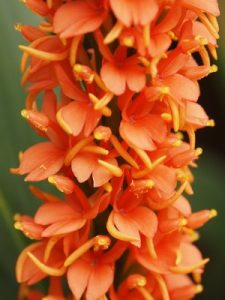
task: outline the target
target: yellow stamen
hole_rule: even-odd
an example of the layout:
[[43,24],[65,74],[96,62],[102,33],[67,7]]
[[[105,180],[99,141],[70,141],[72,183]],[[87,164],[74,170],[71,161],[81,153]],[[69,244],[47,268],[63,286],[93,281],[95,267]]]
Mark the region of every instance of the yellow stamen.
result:
[[21,86],[25,86],[23,85],[25,84],[28,77],[30,73],[30,68],[31,70],[30,65],[24,72],[21,79]]
[[113,222],[113,213],[111,212],[108,218],[107,222],[106,227],[109,233],[115,238],[119,240],[130,242],[137,242],[140,240],[135,237],[125,234],[116,229],[116,228]]
[[188,223],[187,219],[185,218],[181,218],[181,220],[179,222],[179,226],[182,227],[187,225]]
[[135,40],[134,36],[126,36],[128,37],[124,37],[121,42],[124,46],[129,47],[133,47],[135,43]]
[[39,29],[44,32],[50,33],[53,32],[53,27],[50,23],[46,22],[44,22],[39,25]]
[[[29,57],[29,53],[25,52],[24,52],[22,57],[20,66],[21,70],[21,72],[25,72],[24,71],[26,68],[26,64],[27,60]],[[29,46],[30,47],[34,48],[38,46],[40,44],[50,38],[48,37],[50,36],[45,36],[43,37],[42,37],[32,42]]]
[[194,279],[195,282],[197,283],[201,283],[202,279],[201,273],[197,272],[193,272],[192,275]]
[[150,23],[144,26],[143,35],[144,44],[147,49],[150,45]]
[[172,121],[172,115],[169,113],[162,113],[161,115],[162,119],[168,122]]
[[74,66],[76,62],[77,56],[77,52],[80,41],[82,36],[75,36],[73,39],[71,44],[69,58],[71,67],[72,66]]
[[219,38],[219,35],[217,31],[210,21],[204,13],[199,13],[199,15],[198,15],[200,20],[207,28],[212,35],[217,39]]
[[70,149],[65,158],[64,162],[66,166],[69,166],[73,158],[88,144],[93,141],[93,136],[89,136],[91,137],[88,137],[80,141],[76,144],[74,146],[72,149]]
[[140,287],[142,286],[136,288],[141,294],[145,300],[154,300],[154,299],[148,290],[144,287]]
[[47,0],[47,5],[49,9],[51,9],[53,5],[53,0]]
[[210,44],[208,44],[208,48],[210,52],[210,53],[215,60],[218,60],[218,56],[216,47],[214,45]]
[[109,153],[110,152],[106,149],[98,146],[85,146],[82,150],[82,152],[87,152],[97,154],[104,155],[108,155]]
[[210,219],[211,219],[217,216],[218,214],[217,210],[213,209],[211,209],[210,212],[209,216],[210,214]]
[[178,38],[173,31],[169,31],[168,34],[173,41],[177,41],[178,39]]
[[77,249],[71,254],[67,258],[64,263],[64,266],[67,267],[77,260],[77,259],[85,253],[94,246],[94,238],[90,240],[89,240]]
[[[107,108],[109,107],[104,106],[101,110],[101,112],[104,116],[109,117],[110,117],[112,113],[111,109]],[[89,93],[89,98],[90,100],[94,105],[98,103],[99,101],[99,99],[93,94]]]
[[29,47],[30,46],[24,46],[20,45],[19,48],[23,51],[27,53],[32,56],[36,57],[43,60],[50,61],[59,61],[64,60],[67,56],[68,54],[68,50],[66,50],[60,53],[52,53],[44,51]]
[[53,276],[60,277],[64,274],[66,270],[65,267],[60,267],[62,268],[58,269],[51,267],[48,266],[43,263],[38,259],[30,252],[27,253],[27,254],[34,264],[44,273],[50,276]]
[[138,179],[144,177],[148,174],[160,164],[166,159],[166,155],[162,156],[157,159],[153,162],[152,163],[152,169],[150,169],[146,168],[137,172],[132,171],[132,176],[134,179]]
[[195,293],[197,294],[202,293],[204,288],[203,287],[201,284],[199,284],[195,286]]
[[113,95],[110,91],[109,93],[107,93],[94,105],[94,109],[96,110],[100,110],[107,106],[113,98],[114,97],[114,93]]
[[147,168],[151,170],[152,168],[152,164],[151,160],[146,151],[143,150],[136,147],[132,147],[135,151],[139,157],[143,162]]
[[210,64],[210,59],[209,54],[205,47],[206,46],[201,46],[199,50],[199,53],[203,62],[204,65],[209,66]]
[[166,95],[170,93],[170,88],[167,86],[161,86],[159,89],[160,93],[164,95]]
[[195,154],[196,156],[200,156],[203,152],[203,149],[199,147],[197,149],[196,147]]
[[177,104],[170,98],[169,100],[168,98],[168,103],[170,107],[173,118],[173,123],[174,131],[177,132],[179,130],[180,124],[179,112]]
[[108,44],[111,43],[118,38],[124,27],[124,25],[119,21],[117,21],[117,22],[113,27],[109,33],[108,33],[104,39],[104,44]]
[[144,56],[140,56],[139,58],[138,56],[139,61],[144,65],[142,66],[149,67],[150,65],[150,61],[146,58]]
[[21,32],[22,30],[23,25],[20,23],[16,23],[14,27],[15,30]]
[[149,70],[152,77],[155,78],[158,72],[158,63],[159,63],[161,59],[165,59],[168,56],[164,53],[162,54],[157,56],[152,59],[149,67]]
[[182,143],[182,141],[181,140],[177,140],[171,145],[175,147],[180,147]]
[[20,221],[16,221],[14,224],[14,228],[17,230],[23,230],[23,227],[21,222]]
[[208,18],[211,23],[217,32],[219,32],[219,26],[218,22],[217,17],[214,16],[214,15],[207,13]]
[[191,149],[195,149],[196,139],[195,131],[193,127],[190,125],[189,124],[187,131],[189,137],[190,147]]
[[46,246],[44,254],[44,262],[45,264],[48,260],[51,254],[51,252],[54,247],[59,240],[60,239],[63,237],[60,235],[58,236],[54,236],[49,239]]
[[192,241],[194,242],[200,239],[198,238],[200,237],[198,232],[193,230],[193,229],[188,228],[186,227],[182,227],[182,232],[183,232],[191,237]]
[[199,268],[200,268],[209,262],[209,258],[206,258],[195,264],[190,266],[182,266],[170,267],[170,270],[175,273],[180,274],[186,274],[190,273]]
[[211,119],[207,122],[207,126],[212,127],[216,126],[215,125],[215,121],[212,119]]
[[148,250],[150,255],[153,259],[157,259],[157,254],[155,249],[153,240],[151,239],[146,239],[147,245]]
[[64,263],[64,267],[67,267],[73,263],[80,257],[90,249],[94,246],[94,250],[97,251],[100,249],[108,249],[109,245],[110,245],[110,241],[109,237],[105,236],[97,236],[89,240],[77,249],[71,254],[68,256]]
[[152,208],[156,210],[166,209],[165,208],[172,205],[181,195],[185,189],[188,183],[188,181],[185,181],[179,188],[172,197],[171,197],[165,201],[164,201],[160,203],[154,203],[154,206],[152,202],[151,204]]
[[104,184],[103,187],[106,192],[110,193],[112,190],[113,189],[111,184],[108,182]]
[[176,259],[175,264],[178,265],[181,263],[182,258],[182,254],[180,250],[176,250]]
[[120,155],[122,157],[131,165],[135,168],[138,169],[139,169],[139,167],[135,160],[131,157],[129,153],[125,150],[119,141],[116,136],[112,135],[111,134],[110,140],[112,144],[116,150]]
[[208,39],[206,38],[204,38],[199,35],[197,35],[196,37],[195,35],[195,40],[199,42],[201,46],[209,45],[208,44]]
[[167,287],[165,282],[162,276],[158,274],[154,274],[154,276],[159,285],[163,300],[170,300],[170,299]]
[[106,92],[109,92],[108,88],[107,88],[101,78],[98,74],[99,73],[95,72],[95,76],[94,79],[99,88]]
[[214,73],[218,71],[218,67],[216,65],[212,65],[211,67],[210,65],[210,73]]
[[107,162],[100,159],[99,158],[98,162],[101,166],[105,167],[111,174],[117,177],[120,177],[124,174],[123,173],[122,169],[117,166]]

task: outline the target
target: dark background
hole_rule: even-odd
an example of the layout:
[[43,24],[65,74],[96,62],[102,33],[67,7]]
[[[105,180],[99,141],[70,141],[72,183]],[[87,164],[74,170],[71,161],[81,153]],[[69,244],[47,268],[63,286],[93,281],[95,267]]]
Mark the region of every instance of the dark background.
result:
[[[22,178],[9,174],[8,169],[18,165],[17,155],[19,151],[23,150],[36,141],[36,137],[21,117],[20,112],[24,105],[25,95],[19,84],[20,78],[19,64],[20,52],[16,46],[22,42],[19,34],[14,29],[15,22],[33,23],[37,21],[18,0],[8,0],[0,7],[0,37],[1,41],[0,52],[0,99],[1,103],[0,118],[0,136],[1,140],[0,149],[0,240],[0,286],[1,294],[0,299],[9,300],[16,299],[16,291],[17,287],[14,274],[14,268],[17,255],[27,243],[20,233],[14,230],[12,220],[14,213],[33,213],[38,204],[28,191],[27,185]],[[216,120],[216,128],[207,128],[197,133],[197,145],[202,147],[204,151],[199,161],[199,168],[194,171],[195,176],[194,195],[190,199],[194,209],[214,208],[218,210],[219,215],[201,230],[201,238],[198,243],[205,257],[210,257],[211,261],[207,266],[203,280],[204,292],[196,298],[199,299],[210,300],[214,299],[225,300],[225,236],[224,232],[225,224],[224,210],[225,206],[224,188],[225,184],[225,144],[224,140],[225,88],[225,1],[219,1],[222,13],[220,19],[221,37],[219,43],[219,61],[215,62],[219,68],[219,72],[202,81],[202,95],[200,101],[211,118]]]

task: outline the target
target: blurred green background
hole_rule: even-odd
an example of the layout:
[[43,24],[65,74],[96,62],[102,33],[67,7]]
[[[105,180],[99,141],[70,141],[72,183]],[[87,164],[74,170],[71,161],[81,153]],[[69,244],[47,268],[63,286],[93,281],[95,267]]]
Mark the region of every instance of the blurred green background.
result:
[[[0,153],[0,164],[1,168],[0,177],[0,237],[1,241],[0,252],[0,299],[9,300],[16,299],[17,286],[15,281],[14,268],[17,255],[27,242],[13,227],[12,217],[16,213],[33,213],[39,202],[33,198],[22,178],[9,174],[8,169],[18,165],[17,155],[19,151],[25,149],[35,142],[36,138],[32,131],[21,117],[20,112],[24,105],[25,94],[20,86],[20,76],[19,65],[20,53],[17,47],[22,41],[19,33],[14,30],[15,23],[20,22],[27,24],[37,21],[18,0],[7,0],[2,3],[0,11],[0,35],[1,39],[0,54],[0,99],[1,103],[0,116],[0,136],[1,140]],[[204,278],[204,292],[196,298],[199,299],[210,300],[214,299],[225,300],[225,286],[224,282],[225,276],[225,218],[224,214],[225,204],[224,190],[225,182],[225,144],[224,140],[225,90],[225,1],[219,1],[222,14],[219,20],[220,22],[221,33],[218,64],[219,72],[204,80],[202,84],[202,95],[200,102],[205,108],[209,115],[216,120],[217,127],[203,130],[198,133],[198,145],[204,149],[204,153],[199,162],[199,168],[194,172],[196,176],[195,183],[195,195],[190,199],[194,209],[213,208],[217,209],[219,213],[218,217],[206,225],[201,231],[201,239],[198,243],[205,257],[210,257],[211,261],[207,266]]]

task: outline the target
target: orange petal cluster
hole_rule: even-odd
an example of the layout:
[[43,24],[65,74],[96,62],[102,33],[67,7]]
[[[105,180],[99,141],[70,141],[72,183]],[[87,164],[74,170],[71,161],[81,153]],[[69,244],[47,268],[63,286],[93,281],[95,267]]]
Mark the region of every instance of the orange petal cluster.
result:
[[[19,166],[10,170],[15,174],[25,175],[25,182],[49,181],[63,196],[57,196],[42,190],[35,186],[30,187],[31,192],[42,201],[34,216],[15,215],[15,227],[35,242],[23,250],[18,259],[16,267],[16,276],[20,284],[19,299],[34,299],[139,300],[189,300],[202,291],[201,276],[209,259],[204,258],[194,243],[198,238],[197,229],[217,214],[215,210],[192,211],[190,204],[183,194],[191,195],[193,178],[191,170],[202,152],[201,148],[196,147],[196,129],[215,125],[198,102],[200,93],[199,80],[217,70],[216,65],[211,65],[211,58],[217,59],[218,24],[216,18],[219,14],[217,0],[44,0],[23,0],[28,9],[42,17],[37,27],[19,24],[16,27],[29,44],[19,46],[23,53],[21,61],[22,85],[26,87],[27,95],[25,107],[21,114],[42,140],[21,153]],[[29,286],[49,277],[49,289],[42,293]]]

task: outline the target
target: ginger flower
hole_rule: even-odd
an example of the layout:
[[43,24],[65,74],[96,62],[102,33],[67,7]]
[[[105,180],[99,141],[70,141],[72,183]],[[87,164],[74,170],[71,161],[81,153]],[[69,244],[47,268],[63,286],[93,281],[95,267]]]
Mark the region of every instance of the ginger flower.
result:
[[[12,173],[26,176],[24,181],[48,181],[61,193],[62,198],[41,190],[35,186],[30,187],[31,192],[43,202],[32,216],[16,214],[14,226],[33,242],[22,251],[16,265],[16,277],[20,284],[19,299],[108,300],[190,300],[203,290],[201,279],[208,261],[194,243],[199,237],[197,230],[218,214],[215,209],[192,210],[188,197],[194,193],[192,170],[203,151],[196,138],[196,130],[206,127],[213,127],[215,123],[200,104],[200,79],[217,71],[217,66],[211,63],[211,57],[217,60],[217,43],[219,28],[216,17],[220,15],[217,0],[185,0],[181,1],[139,0],[78,0],[74,1],[52,0],[22,0],[28,9],[41,17],[38,26],[16,24],[16,30],[20,31],[28,44],[18,46],[23,53],[21,61],[22,86],[26,86],[27,95],[22,115],[41,140],[19,154],[19,167],[10,169]],[[46,278],[50,286],[43,293],[31,286]],[[66,293],[62,287],[66,283]]]

